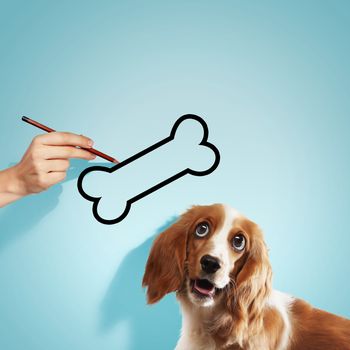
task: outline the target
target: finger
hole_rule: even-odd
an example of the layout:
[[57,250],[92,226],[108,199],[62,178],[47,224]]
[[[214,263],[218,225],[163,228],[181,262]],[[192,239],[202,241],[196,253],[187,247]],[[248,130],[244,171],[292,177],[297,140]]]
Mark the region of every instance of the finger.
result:
[[70,164],[68,159],[51,159],[43,161],[43,170],[46,172],[64,172],[68,170]]
[[34,138],[33,142],[42,144],[46,145],[59,146],[77,146],[87,148],[91,148],[93,145],[93,141],[89,138],[85,136],[67,132],[51,132],[51,133],[40,135]]
[[78,158],[82,159],[91,160],[96,158],[96,155],[93,154],[86,150],[70,146],[47,146],[42,150],[43,158],[46,159],[61,159]]
[[49,187],[64,180],[66,176],[66,172],[50,172],[52,173],[48,173],[46,177],[47,177],[47,183]]

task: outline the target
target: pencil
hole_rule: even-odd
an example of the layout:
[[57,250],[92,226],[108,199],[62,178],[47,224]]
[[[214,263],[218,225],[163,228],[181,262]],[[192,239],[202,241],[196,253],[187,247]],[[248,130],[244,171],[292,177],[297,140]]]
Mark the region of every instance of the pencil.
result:
[[[22,116],[22,121],[34,126],[49,133],[50,132],[54,132],[55,130],[36,121],[32,119],[25,116]],[[102,158],[114,163],[118,164],[119,162],[118,160],[104,153],[93,148],[85,148],[81,147],[81,148],[90,152]]]

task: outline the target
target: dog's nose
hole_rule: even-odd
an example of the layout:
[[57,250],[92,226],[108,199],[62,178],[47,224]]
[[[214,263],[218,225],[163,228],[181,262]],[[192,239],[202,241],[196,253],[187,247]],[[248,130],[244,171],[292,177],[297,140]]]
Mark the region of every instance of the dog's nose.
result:
[[215,273],[219,268],[220,270],[220,264],[218,259],[209,255],[205,255],[201,258],[200,263],[203,271],[207,273]]

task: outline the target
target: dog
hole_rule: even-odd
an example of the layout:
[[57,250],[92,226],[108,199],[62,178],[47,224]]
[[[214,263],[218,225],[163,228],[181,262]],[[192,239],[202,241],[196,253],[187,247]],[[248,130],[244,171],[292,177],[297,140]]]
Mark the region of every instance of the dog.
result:
[[350,350],[350,320],[332,314],[315,308],[304,301],[272,289],[271,284],[272,272],[267,249],[260,227],[229,206],[220,204],[206,206],[194,206],[182,215],[178,220],[155,239],[148,258],[143,279],[143,286],[147,288],[147,300],[149,304],[155,303],[168,293],[175,292],[180,303],[183,318],[181,334],[175,350],[212,350],[216,349],[249,350]]

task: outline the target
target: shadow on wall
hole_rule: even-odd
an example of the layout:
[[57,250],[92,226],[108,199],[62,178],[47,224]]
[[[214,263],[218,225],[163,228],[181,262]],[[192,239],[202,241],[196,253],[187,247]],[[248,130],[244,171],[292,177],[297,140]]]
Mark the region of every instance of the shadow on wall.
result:
[[[52,187],[46,191],[36,195],[31,195],[24,198],[9,205],[4,208],[0,209],[0,252],[11,242],[32,229],[42,219],[58,205],[59,197],[62,192],[63,188],[62,184],[77,178],[83,169],[92,164],[88,163],[84,160],[73,159],[70,163],[70,167],[67,173],[66,179],[62,182]],[[102,162],[104,163],[93,163],[95,165],[109,166],[111,163]]]
[[[157,229],[154,235],[128,254],[118,269],[115,276],[110,285],[102,302],[101,309],[102,316],[100,325],[102,331],[108,331],[120,321],[129,320],[130,328],[130,345],[129,350],[168,349],[173,349],[178,339],[181,325],[181,319],[174,293],[165,297],[157,304],[150,306],[146,304],[145,292],[142,287],[142,279],[145,266],[151,246],[155,237],[176,220],[176,216]],[[59,202],[59,197],[63,190],[63,183],[76,179],[84,168],[88,167],[86,161],[72,160],[71,165],[64,182],[56,185],[48,190],[37,195],[32,195],[15,202],[0,210],[0,252],[9,244],[32,229],[47,215],[54,210]],[[93,165],[107,166],[111,163],[94,163]]]
[[142,279],[146,263],[154,238],[177,220],[175,216],[157,230],[154,235],[129,253],[122,262],[115,275],[106,293],[101,305],[101,331],[105,332],[109,330],[121,321],[128,321],[130,328],[130,337],[128,350],[169,349],[174,349],[180,333],[181,322],[181,318],[177,301],[174,293],[166,296],[158,303],[153,305],[147,305],[145,291],[142,287]]

